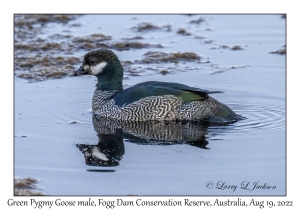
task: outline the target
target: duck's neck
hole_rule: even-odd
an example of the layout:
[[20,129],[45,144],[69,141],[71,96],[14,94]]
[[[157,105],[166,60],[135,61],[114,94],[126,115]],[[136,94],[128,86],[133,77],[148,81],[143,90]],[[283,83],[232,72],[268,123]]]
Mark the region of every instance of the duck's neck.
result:
[[108,81],[103,78],[99,77],[98,78],[98,82],[96,86],[96,90],[103,90],[108,91],[117,90],[121,90],[123,89],[122,80],[114,81]]
[[97,76],[98,80],[98,82],[96,86],[98,91],[99,90],[111,91],[114,90],[122,90],[123,88],[122,82],[123,78],[123,69],[121,65],[121,64],[118,63],[114,65],[110,65],[106,66],[103,72],[104,73]]

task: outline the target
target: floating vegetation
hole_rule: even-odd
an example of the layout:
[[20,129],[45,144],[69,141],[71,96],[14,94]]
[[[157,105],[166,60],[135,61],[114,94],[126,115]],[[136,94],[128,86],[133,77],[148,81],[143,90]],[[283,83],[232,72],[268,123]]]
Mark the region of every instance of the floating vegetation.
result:
[[109,47],[117,50],[128,50],[133,48],[133,49],[150,48],[148,47],[162,48],[163,46],[159,44],[153,44],[138,42],[131,42],[126,41],[122,42],[116,42],[109,45]]
[[207,39],[203,41],[205,42],[203,43],[210,44],[215,40],[211,40]]
[[141,36],[133,36],[135,37],[130,37],[122,38],[122,40],[136,40],[145,39]]
[[[98,48],[105,48],[117,50],[123,50],[147,48],[162,48],[163,46],[159,44],[144,43],[130,40],[142,39],[141,35],[129,38],[125,41],[109,42],[112,38],[112,36],[101,33],[95,33],[85,36],[72,36],[68,34],[64,34],[54,33],[45,38],[43,31],[48,27],[47,23],[54,22],[61,24],[67,24],[70,20],[74,20],[78,16],[74,15],[66,16],[68,15],[15,15],[15,29],[14,52],[15,76],[26,79],[30,81],[40,81],[53,78],[62,78],[71,74],[77,67],[81,61],[79,57],[69,56],[76,52],[81,50],[90,51]],[[158,28],[165,28],[168,26],[160,27],[149,24],[140,24],[140,30],[147,30]],[[79,27],[81,24],[72,24],[71,27]],[[70,33],[68,31],[63,33]],[[127,62],[126,67],[129,65]]]
[[134,27],[131,27],[134,29],[138,31],[139,32],[154,30],[161,29],[159,26],[154,25],[151,23],[143,22],[145,23],[141,23]]
[[76,121],[72,121],[67,124],[78,124],[80,122]]
[[[37,66],[44,66],[48,67],[55,66],[76,65],[80,63],[80,59],[78,57],[74,57],[52,56],[47,56],[43,57],[19,57],[15,58],[15,63],[18,63],[19,67],[20,67],[23,68],[31,68]],[[22,69],[18,69],[18,67],[16,67],[16,70],[20,70]]]
[[157,74],[165,75],[174,73],[179,72],[198,71],[202,69],[198,66],[192,65],[194,66],[185,66],[178,64],[179,65],[169,64],[162,66],[157,66],[157,65],[153,63],[149,63],[147,66],[143,65],[134,64],[126,67],[123,66],[124,70],[124,77],[122,78],[126,79],[130,78],[132,76],[141,76]]
[[219,45],[221,46],[216,46],[209,48],[212,49],[228,49],[236,51],[237,50],[244,50],[244,48],[242,46],[238,45],[231,46],[225,45]]
[[286,55],[286,48],[282,49],[281,49],[274,51],[269,52],[273,54]]
[[[138,76],[156,74],[166,75],[172,73],[176,72],[197,71],[203,69],[197,64],[206,64],[210,62],[208,61],[204,62],[200,62],[201,56],[195,53],[191,52],[181,52],[169,53],[158,51],[148,51],[141,60],[127,61],[120,61],[124,69],[124,78],[128,78],[130,76]],[[185,66],[181,65],[187,62],[195,62],[194,64],[190,63],[190,65]],[[156,65],[163,63],[165,65]]]
[[98,34],[94,34],[82,37],[77,37],[73,38],[73,40],[72,41],[76,43],[87,43],[102,42],[107,40],[111,40],[112,37],[108,35],[105,35],[101,33],[96,33]]
[[194,35],[194,38],[199,39],[205,39],[205,37],[196,35],[195,37]]
[[188,32],[184,29],[178,29],[177,33],[183,35],[189,36],[192,34]]
[[84,50],[89,51],[99,48],[110,48],[110,46],[106,44],[98,42],[99,43],[90,43],[86,42],[88,43],[84,43],[76,45],[76,49],[79,50]]
[[159,72],[163,75],[167,75],[165,74],[171,73],[167,70],[162,70]]
[[[69,39],[73,36],[69,35],[67,35],[59,34],[55,33],[57,34],[53,34],[49,36],[48,37],[48,38],[53,40],[54,39],[58,39],[56,40],[61,39]],[[42,41],[45,42],[45,40]]]
[[40,192],[36,191],[36,185],[38,181],[36,179],[30,178],[15,178],[14,181],[14,195],[17,196],[39,196],[44,195]]
[[44,29],[46,24],[53,22],[61,24],[66,24],[70,21],[75,19],[80,16],[78,15],[57,15],[43,14],[45,15],[37,14],[26,15],[24,14],[15,14],[14,17],[15,35],[15,39],[17,38],[21,40],[27,40],[30,38],[36,38],[37,35],[42,33]]
[[65,42],[44,42],[39,39],[35,39],[28,43],[22,43],[17,41],[16,40],[14,45],[16,52],[15,50],[15,55],[27,54],[28,56],[28,53],[47,53],[44,51],[47,51],[51,53],[50,51],[52,51],[54,55],[54,50],[57,54],[57,52],[67,52],[69,48],[68,45],[67,46]]
[[248,67],[251,65],[245,65],[229,66],[230,67],[226,66],[221,66],[214,64],[210,66],[212,67],[212,69],[210,73],[211,74],[222,73],[228,71],[228,70],[237,69]]
[[27,79],[31,81],[40,81],[45,80],[51,78],[61,78],[66,76],[72,73],[76,68],[74,65],[80,65],[80,59],[76,57],[48,56],[43,57],[19,57],[15,58],[15,75],[19,77]]
[[167,31],[167,32],[172,31],[172,26],[168,24],[161,27],[163,28],[163,29]]
[[192,19],[189,23],[195,24],[199,24],[206,21],[203,19],[205,18],[201,17],[200,18],[193,20]]
[[104,41],[111,40],[112,38],[111,36],[102,34],[103,33],[96,33],[98,34],[93,34],[81,37],[76,37],[72,39],[73,44],[74,44],[73,48],[74,48],[77,50],[93,50],[97,48],[110,48],[110,46],[106,43],[104,43]]
[[136,26],[131,28],[139,32],[143,32],[157,30],[162,30],[171,31],[171,25],[158,26],[151,23],[146,22],[140,23]]
[[151,65],[144,67],[146,66],[139,66],[134,65],[130,66],[124,67],[124,74],[125,74],[124,78],[129,78],[129,76],[139,76],[155,74],[159,74],[164,75],[175,72],[175,71],[179,71],[194,70],[192,69],[185,69],[181,67],[176,66],[172,67],[159,67]]
[[137,67],[129,66],[125,69],[127,70],[126,74],[128,72],[130,76],[139,76],[144,75],[144,73],[146,69],[141,67],[142,66],[135,66]]
[[41,81],[45,80],[49,78],[62,78],[66,76],[71,73],[65,72],[65,69],[61,68],[49,67],[43,67],[40,69],[36,69],[26,72],[16,73],[16,74],[18,77],[27,79],[31,81]]
[[72,20],[73,20],[79,16],[77,15],[68,15],[60,14],[56,15],[30,15],[25,17],[30,19],[31,17],[38,22],[41,23],[57,22],[66,24],[67,23]]
[[[207,63],[210,61],[204,62],[200,62],[201,56],[198,55],[192,52],[181,52],[169,53],[154,51],[149,51],[144,54],[144,58],[140,60],[136,60],[130,61],[131,60],[121,61],[124,71],[124,78],[129,78],[129,76],[135,76],[150,75],[154,73],[164,75],[178,71],[182,71],[197,70],[202,69],[198,67],[196,68],[187,67],[189,66],[184,67],[178,63],[183,61],[183,63],[187,61],[192,62],[203,63]],[[172,63],[174,65],[166,64],[170,66],[155,66],[155,64],[163,62],[166,63]],[[122,48],[119,48],[120,51],[124,47],[121,45]],[[124,46],[125,50],[127,46]],[[149,64],[146,66],[143,64]],[[121,47],[117,45],[116,47]],[[147,47],[148,45],[144,46]],[[134,46],[129,46],[132,47]]]
[[22,14],[17,14],[13,17],[15,17],[15,25],[21,27],[28,26],[26,27],[32,28],[34,24],[42,24],[42,25],[47,23],[54,22],[61,23],[65,24],[72,20],[73,20],[80,16],[79,15],[61,14],[30,14],[26,15]]
[[80,15],[26,15],[18,14],[14,16],[15,29],[14,38],[14,59],[15,75],[19,77],[27,79],[31,81],[38,81],[50,78],[61,78],[67,75],[75,69],[74,65],[78,65],[80,63],[80,59],[76,57],[70,57],[70,55],[74,49],[74,46],[68,41],[73,37],[70,35],[66,35],[54,33],[54,34],[49,35],[47,39],[39,37],[48,26],[47,24],[53,22],[60,24],[66,24],[70,21],[76,19]]
[[[14,58],[15,76],[27,79],[30,81],[40,81],[55,78],[62,78],[66,76],[71,75],[73,71],[77,69],[81,62],[82,58],[73,56],[73,52],[88,51],[104,48],[121,51],[123,50],[138,49],[163,48],[162,44],[154,44],[146,42],[139,42],[145,37],[134,34],[115,41],[111,35],[100,33],[93,33],[89,35],[81,36],[76,36],[68,30],[63,29],[62,33],[44,34],[45,30],[52,27],[52,23],[62,24],[69,28],[82,26],[82,24],[73,22],[79,15],[15,15]],[[134,61],[121,61],[125,71],[130,75],[140,75],[156,73],[164,75],[178,71],[192,70],[192,68],[183,67],[179,62],[189,62],[206,63],[210,62],[200,62],[201,56],[191,52],[175,52],[171,53],[155,51],[148,51],[142,58]],[[144,32],[157,30],[172,31],[171,25],[157,25],[147,22],[143,22],[132,28],[137,32]],[[212,49],[224,49],[239,50],[244,49],[240,46],[228,46],[223,45]],[[178,28],[175,33],[182,35],[187,36],[193,35],[184,28]],[[193,24],[200,24],[205,21],[203,17],[196,17],[188,23]],[[201,39],[206,43],[212,43],[212,41],[195,34],[194,38]],[[154,67],[156,63],[172,63],[159,67]],[[72,19],[73,23],[69,24]],[[199,66],[195,69],[199,70]]]
[[69,26],[74,27],[79,27],[83,25],[80,23],[74,23]]
[[184,14],[182,15],[186,15],[190,17],[195,15],[197,14]]
[[140,61],[143,63],[149,63],[168,62],[189,61],[198,61],[202,57],[192,52],[183,52],[169,53],[154,51],[150,51],[144,54],[145,58]]
[[244,49],[240,46],[233,46],[229,49],[234,50],[242,50]]
[[[105,35],[100,33],[98,34],[93,34],[88,36],[80,37],[76,37],[72,40],[78,50],[93,50],[99,48],[106,48],[120,50],[138,49],[145,48],[151,48],[153,47],[158,48],[162,48],[163,46],[159,44],[151,44],[147,43],[126,41],[112,42],[105,42],[103,41],[111,40],[113,38],[110,36]],[[130,39],[142,39],[142,37],[134,37]]]
[[74,45],[73,47],[78,49],[76,50],[92,50],[96,48],[109,48],[109,45],[108,45],[102,42],[104,41],[111,40],[112,37],[108,35],[105,35],[101,33],[96,33],[98,34],[93,34],[86,36],[80,37],[76,37],[72,39]]

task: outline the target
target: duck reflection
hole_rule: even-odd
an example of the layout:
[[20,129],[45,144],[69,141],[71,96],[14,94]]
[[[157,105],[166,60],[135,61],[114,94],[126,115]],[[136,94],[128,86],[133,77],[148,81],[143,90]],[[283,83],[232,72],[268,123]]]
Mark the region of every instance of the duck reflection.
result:
[[115,120],[113,119],[103,118],[93,114],[93,125],[99,140],[97,145],[79,144],[76,145],[83,154],[87,165],[94,166],[118,166],[120,161],[123,157],[125,150],[124,141],[142,145],[163,145],[186,144],[198,147],[198,148],[207,149],[208,141],[206,140],[208,131],[208,127],[198,123],[169,121],[168,122],[162,121],[138,122],[127,122]]
[[119,165],[119,162],[122,158],[125,152],[124,141],[123,143],[123,138],[114,134],[104,134],[98,133],[97,135],[99,139],[98,144],[96,145],[78,144],[76,145],[79,149],[84,155],[85,159],[87,165],[94,166],[115,166]]

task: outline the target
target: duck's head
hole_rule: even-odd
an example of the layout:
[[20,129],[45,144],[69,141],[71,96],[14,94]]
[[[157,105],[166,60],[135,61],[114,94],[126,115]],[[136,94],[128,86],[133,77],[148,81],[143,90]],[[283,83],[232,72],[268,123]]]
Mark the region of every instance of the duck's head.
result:
[[87,53],[84,57],[83,63],[79,69],[73,72],[73,76],[84,75],[95,75],[98,79],[97,89],[106,90],[117,90],[122,89],[123,68],[118,58],[112,51],[105,49],[101,49],[93,51]]

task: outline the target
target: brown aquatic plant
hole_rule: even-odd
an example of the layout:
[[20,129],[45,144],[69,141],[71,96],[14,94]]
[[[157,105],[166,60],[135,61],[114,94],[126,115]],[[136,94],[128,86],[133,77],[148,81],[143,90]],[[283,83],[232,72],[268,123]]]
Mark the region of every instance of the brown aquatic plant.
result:
[[37,188],[36,185],[38,181],[36,179],[32,178],[15,178],[14,181],[14,195],[17,196],[39,196],[44,195],[40,192],[36,191]]

